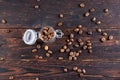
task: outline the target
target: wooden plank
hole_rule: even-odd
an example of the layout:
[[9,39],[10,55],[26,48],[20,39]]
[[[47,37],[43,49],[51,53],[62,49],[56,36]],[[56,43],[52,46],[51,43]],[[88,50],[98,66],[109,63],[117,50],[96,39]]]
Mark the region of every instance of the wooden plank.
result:
[[[48,1],[50,0],[37,2],[34,0],[16,1],[14,0],[1,0],[0,5],[0,19],[6,19],[7,21],[7,25],[16,25],[14,26],[9,26],[5,27],[5,25],[0,26],[0,28],[30,28],[35,27],[35,25],[39,24],[41,25],[56,26],[56,25],[59,21],[63,21],[64,23],[63,27],[67,27],[69,28],[76,25],[80,24],[84,24],[87,27],[94,27],[98,25],[96,25],[90,21],[92,17],[96,17],[97,19],[102,21],[102,25],[99,27],[108,27],[119,28],[120,22],[119,24],[120,16],[120,10],[119,12],[120,6],[120,1],[118,0],[114,1],[110,0],[111,1],[99,0],[94,0],[90,2],[89,0],[84,1],[72,0],[56,1],[58,0]],[[87,18],[82,15],[92,7],[93,7],[96,9],[95,13],[90,13],[92,14],[88,17]],[[84,9],[80,9],[78,5],[82,2],[83,2],[87,5],[86,6]],[[103,9],[106,9],[104,8],[109,8],[109,14],[105,14],[103,13]],[[63,13],[65,17],[63,19],[59,19],[58,14],[61,14],[59,13]],[[36,5],[40,5],[40,9],[34,9],[35,4]],[[16,26],[19,25],[21,26]],[[55,6],[52,6],[53,5]]]
[[[2,71],[1,70],[0,77],[2,79],[7,79],[10,75],[12,75],[16,78],[14,79],[23,79],[27,80],[31,79],[31,80],[38,76],[39,77],[42,79],[59,79],[57,80],[63,79],[67,79],[68,74],[72,80],[74,76],[76,80],[77,79],[82,79],[78,77],[78,74],[71,71],[72,67],[75,65],[79,66],[81,68],[85,68],[87,71],[86,75],[83,76],[83,78],[88,79],[99,79],[104,80],[104,78],[107,79],[116,79],[120,77],[119,75],[120,59],[120,48],[119,50],[120,44],[120,40],[119,33],[120,35],[119,29],[102,29],[115,37],[113,41],[109,41],[105,43],[102,43],[98,40],[101,35],[97,33],[96,33],[95,29],[90,29],[94,31],[93,46],[93,52],[92,54],[88,54],[87,51],[83,51],[83,52],[80,56],[77,61],[68,61],[68,54],[66,53],[63,54],[59,53],[59,49],[65,44],[65,41],[64,41],[68,36],[67,32],[71,32],[72,29],[66,30],[68,31],[64,30],[64,31],[66,35],[62,38],[65,39],[61,42],[63,43],[62,45],[60,41],[63,39],[55,41],[51,46],[51,44],[48,44],[53,52],[55,53],[49,58],[45,57],[45,52],[43,49],[39,49],[37,53],[31,53],[31,50],[35,48],[36,47],[35,45],[31,46],[25,45],[22,40],[22,36],[24,32],[27,29],[0,29],[0,41],[1,45],[0,50],[0,57],[2,57],[6,59],[2,61],[0,61],[0,67]],[[42,60],[35,59],[35,55],[41,55],[45,58]],[[78,37],[76,38],[81,37],[84,39],[92,36],[85,35],[87,34],[85,32],[83,36],[81,36],[75,35]],[[63,73],[63,70],[61,70],[65,67],[67,67],[71,70],[67,73]],[[62,61],[58,61],[57,58],[58,56],[62,56],[66,59]],[[10,34],[5,32],[9,30],[10,30]],[[8,77],[4,77],[7,76],[9,76]],[[64,78],[59,78],[62,77]]]

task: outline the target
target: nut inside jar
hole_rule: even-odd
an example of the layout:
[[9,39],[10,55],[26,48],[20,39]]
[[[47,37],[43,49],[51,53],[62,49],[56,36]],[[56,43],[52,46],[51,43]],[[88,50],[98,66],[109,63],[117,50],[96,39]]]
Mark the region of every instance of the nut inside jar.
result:
[[54,41],[55,37],[55,33],[53,28],[51,27],[44,27],[40,30],[39,34],[39,38],[44,42],[50,42]]

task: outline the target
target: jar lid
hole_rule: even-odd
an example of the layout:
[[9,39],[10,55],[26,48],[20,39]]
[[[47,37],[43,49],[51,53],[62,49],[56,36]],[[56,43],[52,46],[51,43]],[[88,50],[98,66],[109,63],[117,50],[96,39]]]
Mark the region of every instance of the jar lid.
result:
[[29,29],[27,30],[26,30],[23,36],[23,40],[25,44],[31,45],[35,44],[35,43],[37,39],[37,32],[35,30]]

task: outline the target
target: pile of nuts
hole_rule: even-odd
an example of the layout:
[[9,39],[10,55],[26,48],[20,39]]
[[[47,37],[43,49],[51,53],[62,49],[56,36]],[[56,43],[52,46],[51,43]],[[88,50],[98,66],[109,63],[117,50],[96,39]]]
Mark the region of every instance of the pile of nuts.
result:
[[47,42],[53,38],[55,34],[54,33],[54,29],[51,27],[43,27],[40,33],[41,34],[40,37],[42,41]]

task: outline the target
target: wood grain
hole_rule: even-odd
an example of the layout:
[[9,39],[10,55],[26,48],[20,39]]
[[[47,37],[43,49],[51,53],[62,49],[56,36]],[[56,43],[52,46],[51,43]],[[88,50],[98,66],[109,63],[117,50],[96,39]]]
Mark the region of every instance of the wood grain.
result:
[[[120,0],[51,0],[40,0],[42,1],[38,2],[35,0],[0,0],[0,20],[5,19],[7,20],[7,24],[4,24],[0,23],[0,59],[4,57],[4,60],[0,60],[0,80],[8,80],[10,76],[14,76],[14,80],[36,80],[36,78],[40,78],[40,80],[119,80],[120,78],[120,23]],[[53,50],[53,55],[49,58],[48,59],[45,55],[45,51],[43,49],[39,49],[36,53],[31,53],[32,49],[36,48],[36,45],[31,46],[25,45],[23,41],[22,40],[23,33],[24,33],[26,29],[34,29],[38,32],[40,30],[41,26],[47,26],[45,25],[54,27],[56,29],[61,29],[65,34],[63,38],[62,39],[58,39],[53,43],[49,43],[50,49]],[[68,36],[75,27],[80,24],[84,25],[84,30],[85,30],[83,35],[79,35],[75,34],[75,38],[81,38],[85,40],[90,38],[92,40],[93,44],[93,52],[94,53],[90,54],[86,51],[83,51],[83,52],[76,61],[69,61],[68,58],[68,53],[60,54],[59,49],[65,44],[66,44],[65,40],[69,37]],[[108,33],[108,35],[112,35],[114,36],[114,40],[105,42],[106,43],[101,43],[99,39],[103,36],[99,35],[101,34],[96,32],[96,28],[100,27],[103,31]],[[71,70],[73,66],[78,66],[79,68],[86,69],[86,74],[81,77],[79,77],[77,73],[76,73]],[[89,17],[84,17],[83,14],[87,11],[93,7],[97,10],[93,13],[91,13]],[[102,21],[102,25],[97,25],[93,22],[91,22],[91,17],[96,17],[97,19]],[[79,8],[79,3],[82,3],[80,2],[84,2],[86,6],[83,9]],[[41,55],[45,58],[41,60],[35,58],[36,55]],[[57,60],[58,55],[59,56],[63,56],[65,60],[61,61]],[[59,21],[63,21],[63,26],[59,27],[58,28],[57,24]],[[85,31],[90,30],[93,32],[93,35],[87,35]],[[61,19],[57,16],[61,13],[65,14],[64,15],[64,17],[65,18]],[[103,9],[105,9],[107,8],[109,9],[109,13],[103,13]],[[66,66],[69,69],[67,73],[64,73],[63,70]],[[40,8],[35,10],[34,6],[39,4]],[[79,48],[75,49],[79,51]],[[8,34],[8,30],[10,31]]]

